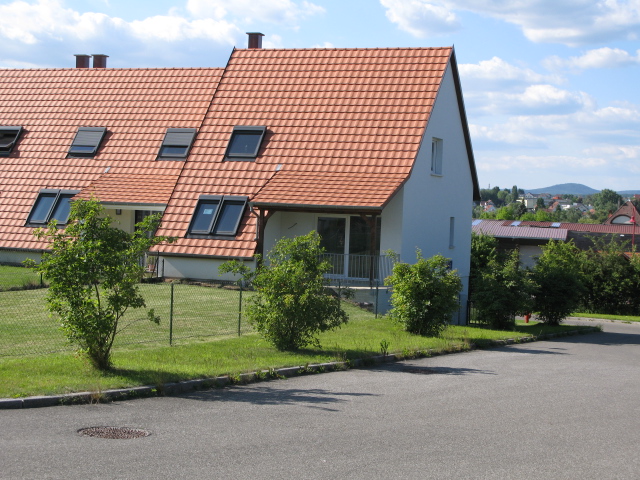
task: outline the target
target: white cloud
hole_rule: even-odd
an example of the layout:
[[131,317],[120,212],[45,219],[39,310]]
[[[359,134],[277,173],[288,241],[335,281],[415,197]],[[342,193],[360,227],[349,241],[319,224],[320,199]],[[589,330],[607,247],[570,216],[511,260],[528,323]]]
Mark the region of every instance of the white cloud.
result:
[[203,16],[221,19],[229,16],[250,23],[262,24],[266,22],[296,26],[302,19],[325,12],[324,8],[308,1],[296,2],[288,0],[188,0],[187,9],[191,14],[197,17]]
[[463,64],[459,65],[460,74],[466,91],[468,86],[473,90],[502,90],[507,86],[522,86],[529,85],[533,83],[550,83],[559,84],[565,81],[560,75],[545,75],[537,73],[531,69],[515,66],[498,57],[494,57],[489,60],[485,60],[481,61],[477,64]]
[[581,56],[577,57],[571,57],[567,59],[563,59],[557,56],[552,56],[544,60],[543,65],[550,70],[557,70],[566,69],[579,71],[589,69],[614,68],[640,64],[640,50],[636,51],[636,56],[631,55],[626,51],[621,49],[605,47],[588,51]]
[[419,38],[423,38],[434,35],[455,31],[460,28],[460,22],[454,13],[449,9],[437,2],[433,2],[422,0],[380,0],[380,3],[387,9],[386,14],[387,18],[393,23],[397,24],[401,30],[406,31],[412,35]]
[[[435,33],[452,30],[459,27],[456,11],[469,11],[477,14],[501,19],[518,26],[530,41],[560,43],[572,46],[615,39],[637,40],[640,23],[640,0],[634,0],[439,0],[380,0],[383,6],[387,8],[387,17],[402,29],[417,37],[423,37]],[[440,26],[440,30],[434,29],[433,24]]]

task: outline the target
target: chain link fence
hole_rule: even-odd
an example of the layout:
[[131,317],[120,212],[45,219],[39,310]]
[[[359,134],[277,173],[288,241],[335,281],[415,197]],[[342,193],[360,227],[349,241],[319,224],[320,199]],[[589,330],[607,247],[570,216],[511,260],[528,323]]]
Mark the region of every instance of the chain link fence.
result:
[[[160,325],[148,321],[145,309],[130,309],[121,320],[114,348],[135,344],[177,345],[212,337],[220,338],[247,334],[251,329],[243,314],[247,301],[254,293],[234,282],[200,283],[177,283],[157,282],[140,284],[140,290],[145,299],[148,309],[153,309],[155,314],[160,317]],[[60,321],[46,311],[46,300],[47,288],[8,290],[0,291],[0,356],[18,356],[68,351],[73,349],[60,329]]]

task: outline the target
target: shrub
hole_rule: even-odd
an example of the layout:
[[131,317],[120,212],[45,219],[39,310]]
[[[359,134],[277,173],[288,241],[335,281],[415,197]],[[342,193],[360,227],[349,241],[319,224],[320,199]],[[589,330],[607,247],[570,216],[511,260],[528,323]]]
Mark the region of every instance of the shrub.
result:
[[339,298],[332,295],[325,289],[324,274],[331,268],[328,262],[321,261],[320,237],[315,231],[304,236],[280,240],[267,255],[267,262],[259,266],[253,277],[253,287],[257,291],[247,308],[247,316],[251,324],[269,341],[280,350],[288,350],[297,349],[309,345],[319,346],[318,333],[339,327],[349,319],[342,308]]
[[538,316],[542,321],[551,325],[557,325],[578,307],[584,291],[584,276],[580,267],[582,262],[583,252],[577,248],[573,242],[563,242],[550,240],[548,244],[542,247],[543,252],[532,271],[534,302],[534,310],[538,312]]
[[405,330],[411,333],[427,336],[438,336],[450,321],[452,314],[458,307],[458,295],[462,287],[462,283],[455,270],[450,269],[448,260],[440,255],[426,259],[422,257],[420,250],[417,250],[417,260],[415,264],[395,263],[391,276],[386,279],[386,283],[393,288],[391,300],[392,308],[389,315],[404,325]]
[[478,320],[496,329],[506,329],[513,328],[515,324],[515,315],[522,315],[530,312],[532,307],[531,295],[533,286],[526,272],[520,267],[518,250],[513,250],[506,257],[504,261],[499,261],[497,257],[490,259],[487,264],[478,271],[475,277],[472,295],[473,306],[477,309]]
[[[136,232],[131,234],[110,226],[111,218],[103,216],[103,208],[96,199],[73,201],[66,229],[58,229],[54,220],[46,229],[35,230],[35,236],[51,242],[51,251],[43,254],[40,264],[36,265],[33,261],[26,262],[46,278],[50,284],[47,301],[49,311],[60,316],[63,331],[69,340],[77,345],[80,353],[86,354],[93,366],[101,370],[108,370],[111,365],[111,347],[120,328],[120,320],[128,309],[145,307],[145,302],[138,289],[138,284],[143,275],[143,268],[139,262],[140,258],[150,247],[168,239],[163,237],[149,237],[148,232],[154,233],[159,223],[159,216],[150,216],[136,225]],[[148,319],[159,323],[152,310],[148,312]]]

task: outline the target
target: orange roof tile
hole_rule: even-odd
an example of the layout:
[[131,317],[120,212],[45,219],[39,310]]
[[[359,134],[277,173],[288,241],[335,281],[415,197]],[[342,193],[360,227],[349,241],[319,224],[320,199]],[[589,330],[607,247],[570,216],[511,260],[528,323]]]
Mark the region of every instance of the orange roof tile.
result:
[[[174,69],[0,69],[0,125],[21,125],[24,130],[11,156],[0,158],[0,248],[42,248],[47,247],[32,236],[33,229],[24,226],[30,210],[40,190],[45,188],[82,190],[91,185],[104,200],[128,202],[147,201],[166,203],[184,162],[155,160],[167,127],[199,128],[208,110],[223,69],[216,68]],[[95,158],[67,158],[67,152],[77,130],[81,126],[107,127],[107,133]],[[125,187],[132,179],[151,179],[138,184],[135,189]],[[110,186],[105,183],[112,180],[118,180]]]
[[[208,254],[248,257],[255,252],[256,218],[247,213],[236,242],[210,240],[202,245],[200,239],[184,238],[199,195],[206,194],[244,195],[257,206],[340,209],[357,207],[362,210],[381,209],[409,176],[443,76],[452,54],[452,48],[426,48],[422,49],[374,49],[234,50],[200,131],[199,139],[184,167],[166,211],[166,219],[161,234],[180,237],[177,242],[163,247],[163,251],[180,254],[192,253],[196,245]],[[255,162],[230,162],[224,160],[225,150],[234,126],[267,126],[267,133]]]

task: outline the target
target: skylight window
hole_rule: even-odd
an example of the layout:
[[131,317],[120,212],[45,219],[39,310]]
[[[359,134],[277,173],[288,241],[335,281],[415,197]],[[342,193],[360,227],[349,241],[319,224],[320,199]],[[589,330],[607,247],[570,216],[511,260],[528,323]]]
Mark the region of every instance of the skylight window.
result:
[[102,127],[79,127],[75,137],[69,149],[68,155],[71,157],[91,157],[95,156],[104,136],[106,133],[106,128]]
[[196,207],[189,229],[189,233],[200,235],[210,235],[235,236],[246,205],[246,197],[220,196],[201,196]]
[[256,158],[263,140],[267,128],[263,126],[236,126],[233,131],[226,151],[225,158],[230,159],[247,160]]
[[48,224],[51,220],[56,220],[59,225],[63,225],[67,223],[71,205],[71,199],[79,192],[66,190],[50,190],[41,190],[38,195],[27,220],[27,224],[32,225],[43,225]]
[[0,126],[0,156],[8,156],[12,151],[15,145],[22,130],[22,126]]
[[158,155],[158,159],[163,160],[176,160],[185,159],[188,155],[196,134],[196,129],[192,128],[168,128],[166,133]]

